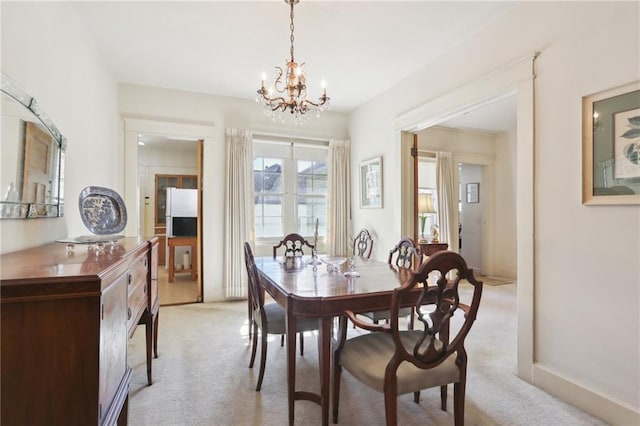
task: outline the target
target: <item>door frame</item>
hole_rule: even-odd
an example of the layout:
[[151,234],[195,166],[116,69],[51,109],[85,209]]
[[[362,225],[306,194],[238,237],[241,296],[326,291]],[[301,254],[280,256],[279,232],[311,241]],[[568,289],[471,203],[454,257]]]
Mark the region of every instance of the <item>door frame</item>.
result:
[[215,135],[215,128],[211,126],[155,120],[151,120],[123,117],[124,127],[124,142],[123,157],[124,169],[122,187],[124,187],[124,198],[127,206],[133,206],[128,213],[127,225],[124,231],[126,236],[144,236],[139,226],[141,212],[139,208],[138,159],[138,134],[153,134],[164,135],[179,139],[192,139],[198,141],[198,159],[197,170],[199,195],[198,220],[197,262],[198,286],[198,302],[202,302],[204,298],[203,291],[204,286],[203,263],[203,249],[204,245],[203,238],[204,233],[202,217],[203,187],[203,167],[202,167],[204,144],[213,142]]
[[[517,272],[518,276],[517,295],[517,350],[516,367],[518,376],[533,384],[535,344],[534,336],[535,234],[534,129],[534,88],[535,76],[533,64],[539,53],[535,52],[489,73],[469,83],[465,84],[398,116],[394,122],[398,145],[402,153],[402,182],[412,181],[414,176],[413,161],[407,160],[412,140],[412,133],[448,120],[454,117],[512,95],[517,95],[517,156],[516,160],[517,194]],[[414,190],[401,192],[402,219],[402,230],[415,223]]]

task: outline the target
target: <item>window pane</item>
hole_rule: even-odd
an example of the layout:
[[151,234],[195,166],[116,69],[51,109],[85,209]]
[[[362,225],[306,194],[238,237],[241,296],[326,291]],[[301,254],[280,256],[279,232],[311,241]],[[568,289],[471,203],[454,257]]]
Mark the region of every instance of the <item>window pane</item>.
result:
[[283,235],[283,231],[282,222],[281,218],[269,217],[264,217],[264,227],[262,231],[262,235],[256,235],[259,237],[276,237],[281,238]]
[[283,235],[282,200],[282,196],[256,196],[255,199],[254,211],[255,219],[255,232],[257,238],[274,237],[280,237]]
[[282,192],[281,175],[282,177],[282,160],[256,157],[253,162],[254,172],[254,192]]
[[263,170],[263,158],[259,157],[255,157],[253,163],[253,167],[254,171],[259,171]]
[[319,236],[326,236],[326,227],[327,205],[326,197],[297,197],[297,232],[304,236],[311,236],[315,233],[316,220],[319,220],[318,229]]
[[273,192],[282,193],[282,176],[280,172],[264,172],[264,183],[263,192]]
[[312,187],[312,177],[307,175],[298,175],[297,178],[297,194],[306,194],[311,193]]
[[197,178],[195,177],[182,177],[182,188],[191,189],[197,189]]
[[313,194],[322,195],[326,195],[327,193],[327,176],[325,175],[319,175],[314,177],[313,184]]
[[327,166],[326,162],[314,161],[299,161],[297,163],[297,181],[296,183],[297,193],[302,195],[307,194],[326,195],[327,191]]
[[310,161],[299,161],[301,160],[297,161],[297,172],[300,174],[304,173],[305,174],[313,173],[312,172],[312,162]]
[[278,217],[282,217],[282,197],[271,196],[267,197],[263,197],[263,216]]
[[254,192],[257,193],[263,192],[264,184],[263,179],[264,181],[264,173],[260,171],[254,171]]

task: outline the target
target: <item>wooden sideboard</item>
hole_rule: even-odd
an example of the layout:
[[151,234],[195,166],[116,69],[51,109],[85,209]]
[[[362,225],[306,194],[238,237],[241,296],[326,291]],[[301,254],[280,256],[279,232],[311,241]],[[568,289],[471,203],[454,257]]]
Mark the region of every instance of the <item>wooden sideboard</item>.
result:
[[127,238],[119,240],[116,245],[106,244],[100,251],[94,246],[76,244],[69,252],[65,243],[53,243],[2,255],[0,269],[1,360],[0,407],[0,422],[3,426],[18,425],[120,425],[127,424],[128,395],[132,369],[127,365],[127,342],[138,324],[146,324],[147,368],[148,381],[151,385],[151,355],[152,343],[157,355],[158,296],[157,285],[157,266],[158,238],[149,239]]

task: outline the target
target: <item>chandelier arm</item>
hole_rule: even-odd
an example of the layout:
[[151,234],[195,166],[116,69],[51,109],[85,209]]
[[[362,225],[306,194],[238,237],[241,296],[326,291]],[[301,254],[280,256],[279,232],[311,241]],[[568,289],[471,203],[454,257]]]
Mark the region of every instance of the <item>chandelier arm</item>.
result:
[[282,77],[284,73],[284,70],[280,67],[275,67],[277,72],[277,74],[276,78],[274,82],[274,87],[276,91],[280,93],[284,93],[286,88],[282,85]]

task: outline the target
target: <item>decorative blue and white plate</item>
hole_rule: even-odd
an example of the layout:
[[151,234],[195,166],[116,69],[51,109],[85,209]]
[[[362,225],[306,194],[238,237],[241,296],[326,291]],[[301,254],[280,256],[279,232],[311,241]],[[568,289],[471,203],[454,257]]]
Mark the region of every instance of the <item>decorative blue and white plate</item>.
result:
[[118,193],[108,188],[93,186],[88,186],[81,191],[79,198],[79,208],[82,220],[84,224],[92,233],[100,235],[115,234],[122,231],[125,227],[127,222],[127,216],[126,207],[122,199]]

